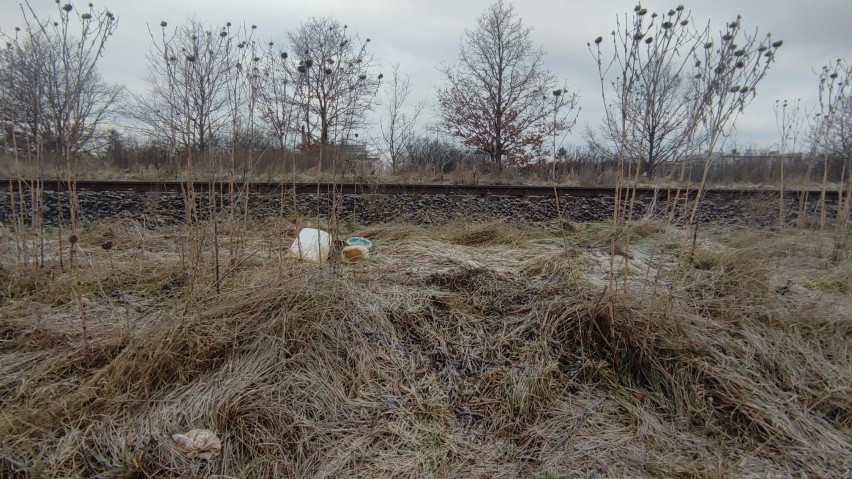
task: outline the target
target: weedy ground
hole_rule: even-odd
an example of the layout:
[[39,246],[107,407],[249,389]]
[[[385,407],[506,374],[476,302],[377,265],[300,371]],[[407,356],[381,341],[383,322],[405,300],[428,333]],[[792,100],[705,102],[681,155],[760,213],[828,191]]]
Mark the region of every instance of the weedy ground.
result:
[[[371,238],[374,254],[367,262],[318,265],[299,262],[283,254],[298,229],[291,221],[253,223],[234,248],[220,235],[218,282],[212,227],[149,230],[130,222],[104,222],[81,229],[73,268],[66,254],[60,267],[56,234],[47,237],[43,267],[29,265],[30,232],[1,230],[0,251],[0,477],[32,477],[850,477],[852,467],[852,261],[832,262],[830,237],[811,230],[757,231],[702,225],[695,250],[683,255],[684,230],[657,223],[639,223],[614,238],[609,225],[522,228],[496,223],[419,227],[408,225],[342,226],[342,232]],[[210,428],[223,439],[222,454],[209,462],[184,457],[169,436],[195,428]]]

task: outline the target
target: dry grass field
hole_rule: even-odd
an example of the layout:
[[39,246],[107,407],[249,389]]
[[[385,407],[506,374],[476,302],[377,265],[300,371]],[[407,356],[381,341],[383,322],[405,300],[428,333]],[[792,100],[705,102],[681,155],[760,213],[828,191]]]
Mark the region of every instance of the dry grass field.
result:
[[[420,227],[408,225],[340,226],[341,233],[369,237],[374,245],[370,259],[355,263],[310,264],[284,255],[299,227],[286,219],[249,224],[239,238],[213,237],[211,225],[148,230],[134,223],[111,220],[81,228],[71,264],[65,239],[60,266],[58,233],[46,234],[44,266],[32,265],[34,240],[26,230],[0,229],[0,477],[52,477],[442,477],[850,477],[852,465],[852,261],[833,262],[830,234],[804,230],[758,231],[703,226],[695,251],[683,256],[683,230],[653,222],[631,224],[630,242],[614,238],[609,224],[522,228],[496,223]],[[194,428],[209,428],[222,439],[221,454],[208,461],[186,457],[170,437]]]

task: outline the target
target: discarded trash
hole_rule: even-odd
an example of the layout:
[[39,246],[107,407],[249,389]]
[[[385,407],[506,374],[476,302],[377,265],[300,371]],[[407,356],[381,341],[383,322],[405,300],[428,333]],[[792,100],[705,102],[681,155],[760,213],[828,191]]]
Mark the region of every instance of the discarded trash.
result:
[[368,251],[372,246],[372,242],[368,239],[363,237],[353,236],[346,240],[347,245],[352,246],[361,246],[366,247]]
[[297,239],[295,239],[290,249],[290,254],[296,258],[308,260],[320,263],[323,263],[327,261],[331,245],[331,236],[325,231],[313,228],[305,228],[300,231]]
[[185,453],[187,457],[192,459],[197,457],[207,461],[219,455],[221,451],[221,442],[214,432],[207,429],[193,429],[184,434],[174,434],[171,436],[180,449]]
[[351,246],[347,246],[342,249],[342,257],[346,260],[353,261],[357,261],[369,257],[369,250],[366,246],[358,245],[353,245]]

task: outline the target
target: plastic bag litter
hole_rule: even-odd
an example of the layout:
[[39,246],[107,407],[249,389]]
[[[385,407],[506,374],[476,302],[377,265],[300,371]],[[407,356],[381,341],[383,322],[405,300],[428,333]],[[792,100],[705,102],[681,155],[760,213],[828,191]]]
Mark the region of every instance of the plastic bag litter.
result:
[[219,455],[221,451],[221,441],[214,432],[207,429],[193,429],[184,434],[172,434],[172,438],[178,446],[186,455],[190,459],[197,457],[207,461]]
[[331,236],[325,231],[314,228],[304,228],[299,232],[299,236],[294,241],[290,249],[290,255],[300,259],[313,261],[319,263],[323,263],[327,261],[331,245]]

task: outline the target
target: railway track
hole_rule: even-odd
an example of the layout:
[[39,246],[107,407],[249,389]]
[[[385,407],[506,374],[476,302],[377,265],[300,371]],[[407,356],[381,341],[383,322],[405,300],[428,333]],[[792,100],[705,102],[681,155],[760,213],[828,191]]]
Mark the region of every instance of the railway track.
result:
[[[525,197],[614,197],[616,189],[611,187],[584,187],[517,185],[460,185],[383,183],[379,184],[357,183],[292,183],[260,182],[240,183],[195,181],[190,185],[194,192],[208,192],[212,190],[228,193],[230,189],[265,194],[286,192],[327,194],[333,192],[344,194],[372,194],[395,195],[412,194],[427,195],[502,196]],[[74,184],[76,191],[103,192],[177,193],[187,191],[190,183],[177,181],[107,181],[81,180]],[[780,194],[778,189],[716,189],[705,190],[705,196],[723,199],[737,199],[764,198]],[[639,187],[634,190],[637,197],[665,200],[673,197],[677,192],[676,188],[662,187],[657,188]],[[2,179],[0,183],[2,191],[31,190],[37,184],[32,180]],[[786,195],[812,200],[821,197],[821,189],[793,189],[785,190]],[[42,180],[40,184],[41,189],[47,191],[68,191],[70,186],[66,180]],[[838,191],[825,191],[827,201],[835,201],[838,196]],[[680,195],[689,194],[694,196],[695,190],[688,191],[681,189]],[[623,188],[623,193],[631,193],[633,188]]]

